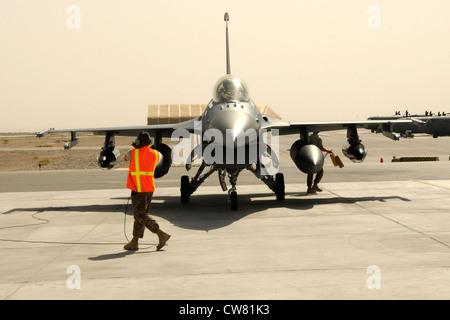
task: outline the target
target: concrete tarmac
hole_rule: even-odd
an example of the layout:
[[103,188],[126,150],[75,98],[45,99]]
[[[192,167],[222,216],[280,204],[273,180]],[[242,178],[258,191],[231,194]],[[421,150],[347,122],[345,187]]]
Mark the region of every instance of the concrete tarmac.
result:
[[[415,163],[389,163],[388,157],[380,164],[376,146],[367,163],[354,164],[344,159],[345,167],[341,169],[334,167],[327,160],[321,193],[306,196],[305,176],[296,170],[295,166],[285,161],[286,200],[277,202],[273,193],[250,173],[243,173],[238,182],[239,210],[232,212],[214,174],[192,197],[190,204],[181,204],[179,192],[179,176],[186,173],[184,168],[172,168],[167,177],[159,179],[150,211],[164,231],[172,235],[167,247],[156,252],[157,237],[147,230],[137,252],[124,251],[123,246],[131,236],[133,219],[128,201],[129,192],[124,186],[126,171],[80,170],[72,171],[0,173],[1,190],[0,195],[0,298],[5,299],[155,299],[159,300],[250,299],[272,300],[329,299],[450,299],[450,163],[447,158],[437,162]],[[427,140],[417,139],[414,148],[430,149]],[[430,152],[445,153],[447,139]],[[400,153],[404,152],[401,142],[396,142]],[[374,140],[390,141],[378,135]],[[365,137],[370,141],[375,134]]]

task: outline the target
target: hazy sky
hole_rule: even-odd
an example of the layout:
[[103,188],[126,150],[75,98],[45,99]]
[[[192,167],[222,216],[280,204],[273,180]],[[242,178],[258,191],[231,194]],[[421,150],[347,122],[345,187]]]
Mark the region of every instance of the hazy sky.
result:
[[269,105],[286,120],[305,121],[363,120],[372,115],[391,115],[397,110],[421,113],[427,110],[450,112],[450,0],[242,0],[236,1],[190,0],[0,0],[0,132],[38,131],[51,127],[59,129],[89,127],[146,125],[147,105],[157,103],[209,103],[214,83],[225,73],[225,25],[223,17],[226,10],[230,15],[231,72],[247,81],[254,103]]

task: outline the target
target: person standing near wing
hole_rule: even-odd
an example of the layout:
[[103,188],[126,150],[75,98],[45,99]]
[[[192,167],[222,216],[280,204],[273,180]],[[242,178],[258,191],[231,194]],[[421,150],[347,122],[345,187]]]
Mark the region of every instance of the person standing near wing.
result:
[[134,217],[133,234],[132,240],[124,246],[124,250],[138,250],[138,240],[144,236],[145,227],[158,236],[159,240],[157,247],[158,252],[163,247],[171,236],[162,231],[157,223],[149,213],[149,209],[155,187],[154,178],[154,174],[159,158],[159,152],[150,148],[151,140],[149,133],[142,131],[138,136],[134,143],[132,144],[135,149],[129,151],[125,157],[125,161],[130,162],[127,183],[127,188],[131,190],[131,198]]
[[[310,194],[323,191],[318,186],[318,184],[321,180],[323,176],[324,172],[323,167],[318,173],[317,171],[315,179],[314,180],[314,175],[315,174],[308,174],[307,179],[307,194]],[[318,131],[315,132],[312,132],[314,133],[310,135],[310,142],[315,145],[322,151],[328,153],[332,153],[332,150],[329,150],[323,147],[322,143],[322,139],[318,136]],[[313,178],[314,182],[313,184]]]

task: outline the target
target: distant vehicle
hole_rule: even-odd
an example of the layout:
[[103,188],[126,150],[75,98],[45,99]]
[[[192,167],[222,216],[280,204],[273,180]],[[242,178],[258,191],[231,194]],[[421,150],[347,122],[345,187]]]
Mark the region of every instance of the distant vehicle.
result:
[[[421,115],[411,115],[407,110],[404,116],[400,115],[400,112],[396,112],[396,116],[387,116],[383,117],[377,116],[369,117],[368,120],[378,121],[383,120],[411,120],[411,122],[399,123],[401,122],[392,123],[390,130],[395,133],[400,134],[401,137],[410,138],[414,137],[413,133],[420,133],[429,134],[436,138],[440,136],[450,136],[450,115],[445,112],[441,112],[435,113],[427,111]],[[381,132],[380,128],[378,124],[370,124],[367,128],[374,132]]]

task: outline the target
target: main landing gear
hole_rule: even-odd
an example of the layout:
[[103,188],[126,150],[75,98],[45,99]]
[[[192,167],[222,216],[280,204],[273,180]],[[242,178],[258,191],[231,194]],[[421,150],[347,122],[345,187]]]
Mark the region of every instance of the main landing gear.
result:
[[[223,191],[228,191],[228,200],[232,211],[238,211],[238,197],[236,189],[237,178],[244,168],[235,169],[231,169],[217,168],[211,165],[208,172],[202,174],[206,166],[204,162],[203,162],[194,178],[190,179],[189,176],[185,175],[181,177],[181,186],[180,184],[181,200],[182,203],[189,203],[190,197],[205,180],[213,173],[217,171],[218,173],[219,181]],[[251,166],[245,167],[245,168],[253,173],[273,191],[276,195],[277,200],[285,200],[285,188],[284,177],[282,173],[278,173],[275,175],[260,176],[257,169]],[[225,180],[227,174],[231,185],[231,189],[228,189]]]

